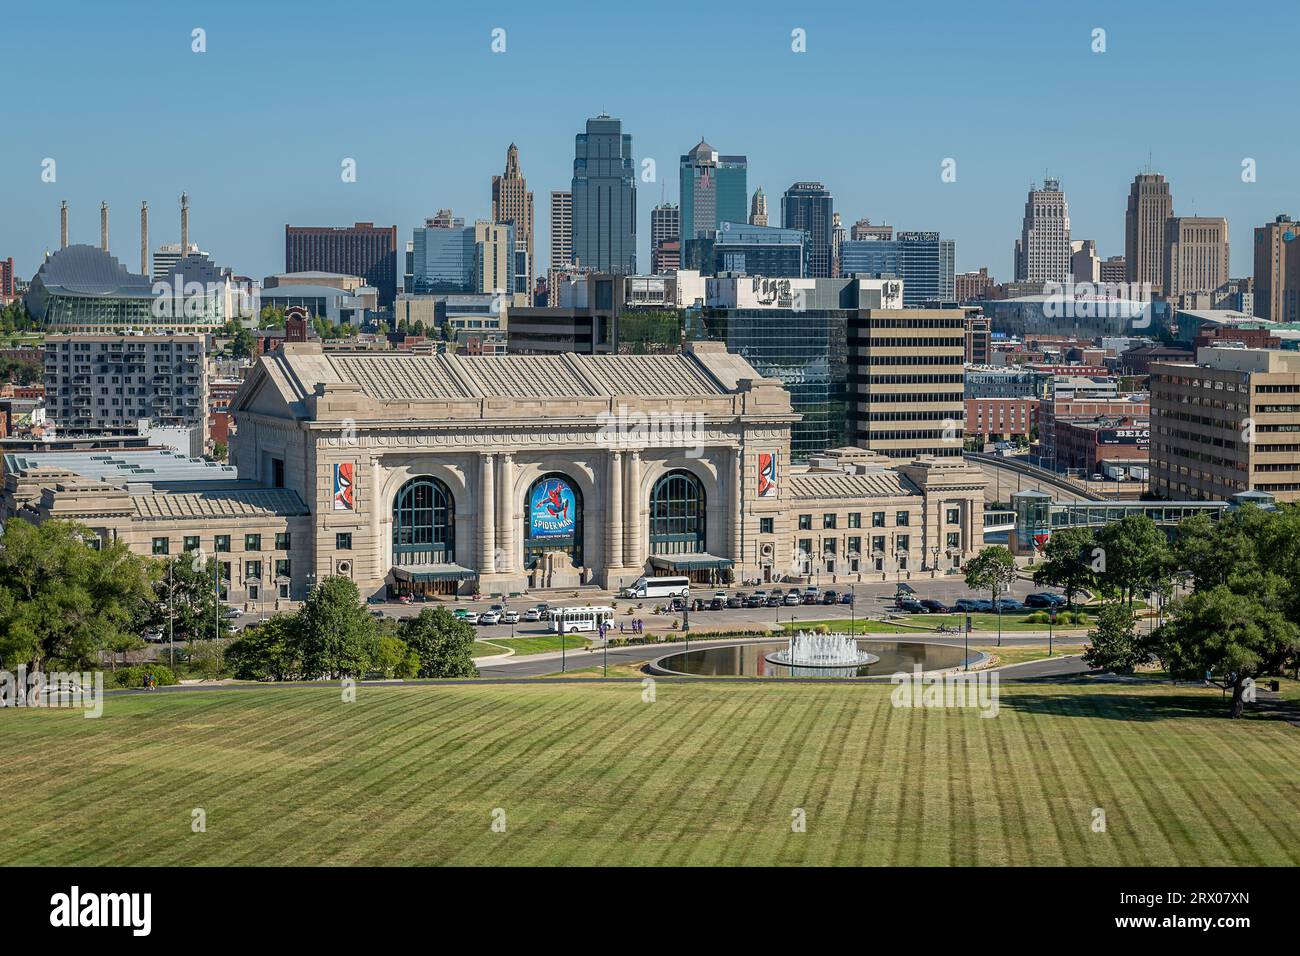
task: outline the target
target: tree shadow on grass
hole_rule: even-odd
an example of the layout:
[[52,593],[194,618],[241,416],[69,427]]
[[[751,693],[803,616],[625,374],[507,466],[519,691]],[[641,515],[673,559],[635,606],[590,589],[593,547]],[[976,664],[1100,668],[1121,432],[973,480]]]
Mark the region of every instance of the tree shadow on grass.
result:
[[[1169,693],[1133,692],[1137,689],[1132,684],[1120,683],[1099,684],[1085,679],[1071,679],[1051,682],[1075,686],[1086,685],[1092,689],[1086,692],[1070,691],[1052,692],[1041,686],[1034,692],[1002,694],[999,699],[999,707],[1029,714],[1082,717],[1130,722],[1150,722],[1189,718],[1207,718],[1228,719],[1230,702],[1209,691],[1184,687]],[[1247,718],[1277,720],[1276,716],[1253,711],[1248,707]],[[1142,681],[1144,687],[1159,686],[1156,682]]]

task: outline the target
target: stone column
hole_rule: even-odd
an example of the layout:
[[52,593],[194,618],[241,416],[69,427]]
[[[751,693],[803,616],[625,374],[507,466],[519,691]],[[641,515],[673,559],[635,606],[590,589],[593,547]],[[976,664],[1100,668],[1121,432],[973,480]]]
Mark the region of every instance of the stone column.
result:
[[731,451],[732,463],[732,529],[731,554],[737,579],[740,578],[743,550],[742,528],[744,519],[742,515],[745,503],[743,492],[743,448],[738,447]]
[[519,567],[515,561],[514,542],[517,535],[517,524],[513,519],[512,504],[514,477],[513,454],[503,453],[498,456],[497,494],[496,505],[496,546],[500,559],[499,572],[515,572]]
[[623,496],[622,453],[618,451],[609,451],[609,467],[604,514],[606,525],[606,544],[605,565],[610,568],[621,568],[623,564]]
[[645,558],[641,529],[641,458],[639,449],[628,451],[625,466],[624,519],[624,566],[640,569],[644,566]]
[[495,514],[494,467],[493,454],[481,453],[478,458],[479,488],[476,505],[478,514],[479,548],[479,571],[481,575],[494,573],[494,553],[496,542],[494,518]]

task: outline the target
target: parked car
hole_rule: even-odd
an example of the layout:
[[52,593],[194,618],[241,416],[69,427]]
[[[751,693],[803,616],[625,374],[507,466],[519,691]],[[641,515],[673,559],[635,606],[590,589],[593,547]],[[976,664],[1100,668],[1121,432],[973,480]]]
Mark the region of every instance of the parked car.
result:
[[541,620],[541,613],[537,607],[532,607],[525,610],[523,614],[523,620],[526,622],[536,622]]
[[372,605],[377,604],[383,604],[387,603],[386,597],[382,595],[373,595],[367,598],[367,603]]
[[232,620],[241,616],[243,612],[239,609],[234,607],[226,606],[223,611],[223,616],[228,620]]
[[764,606],[767,598],[767,591],[759,590],[748,596],[745,601],[745,608],[758,608]]
[[783,600],[786,606],[799,606],[802,602],[801,595],[796,591],[792,590],[785,595]]
[[500,622],[504,624],[515,624],[519,622],[520,616],[518,612],[513,610],[505,610],[500,617]]
[[670,611],[676,613],[681,613],[685,611],[686,607],[686,599],[679,597],[675,597],[670,600],[669,609]]
[[837,603],[839,599],[838,591],[833,590],[826,590],[821,597],[821,603],[824,605],[833,605]]
[[746,595],[740,591],[728,598],[726,602],[726,606],[731,609],[737,609],[745,607]]
[[412,604],[412,599],[410,595],[406,594],[399,594],[395,600],[399,603],[407,605]]
[[955,602],[952,610],[963,613],[978,613],[993,610],[991,602],[975,599],[969,599],[963,598]]
[[920,602],[927,612],[941,614],[951,613],[951,608],[939,601],[930,599],[922,599]]
[[784,603],[784,594],[779,591],[772,591],[766,596],[765,603],[765,607],[781,607]]
[[715,597],[710,600],[708,607],[709,610],[724,610],[726,607],[726,602],[725,598]]
[[906,613],[925,613],[926,609],[920,601],[914,598],[905,596],[899,598],[897,602],[897,608]]
[[383,610],[375,609],[370,612],[372,616],[378,619],[385,617]]
[[499,624],[501,620],[501,616],[500,612],[493,610],[489,610],[479,614],[477,622],[480,625],[494,625]]
[[844,592],[840,597],[840,604],[851,605],[854,603],[854,596],[853,592]]
[[801,602],[806,605],[813,605],[819,603],[820,593],[818,588],[814,587],[810,587],[805,589],[801,597]]
[[1026,605],[1019,601],[1011,598],[1000,598],[996,603],[996,608],[1004,613],[1026,610]]
[[480,616],[478,612],[466,610],[459,618],[466,623],[473,625],[476,625],[480,623]]
[[691,603],[691,611],[701,612],[705,610],[707,606],[702,598],[694,598]]
[[1025,606],[1032,608],[1048,608],[1065,606],[1067,602],[1064,596],[1048,592],[1039,592],[1028,595],[1025,600]]
[[143,638],[146,642],[153,643],[163,643],[165,639],[162,631],[158,629],[148,630],[143,636]]

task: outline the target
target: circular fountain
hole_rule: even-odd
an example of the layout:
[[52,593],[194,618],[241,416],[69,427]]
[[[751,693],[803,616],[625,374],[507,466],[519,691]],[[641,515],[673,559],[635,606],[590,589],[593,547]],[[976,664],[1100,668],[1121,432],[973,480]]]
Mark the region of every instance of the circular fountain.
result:
[[877,662],[879,657],[863,650],[853,635],[841,633],[825,634],[800,632],[791,636],[787,646],[766,655],[768,661],[791,667],[855,668]]

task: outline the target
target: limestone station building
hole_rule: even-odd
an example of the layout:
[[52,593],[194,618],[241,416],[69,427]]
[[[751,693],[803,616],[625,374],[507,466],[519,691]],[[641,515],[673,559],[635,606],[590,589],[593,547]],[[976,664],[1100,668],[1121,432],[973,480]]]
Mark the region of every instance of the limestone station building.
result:
[[260,359],[232,401],[231,470],[205,487],[155,480],[126,464],[79,467],[71,452],[44,464],[41,455],[7,456],[2,517],[74,517],[104,536],[122,537],[143,554],[217,553],[229,602],[237,605],[300,600],[315,582],[335,574],[352,578],[365,596],[388,593],[493,594],[588,584],[615,589],[643,575],[680,574],[704,584],[762,581],[832,584],[951,572],[983,546],[984,476],[959,457],[925,458],[902,464],[861,449],[834,449],[798,467],[789,465],[792,413],[788,391],[718,344],[703,342],[675,355],[437,355],[323,351],[317,343],[290,343]]

